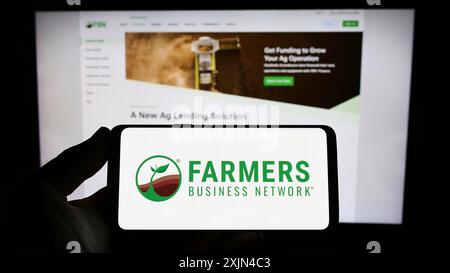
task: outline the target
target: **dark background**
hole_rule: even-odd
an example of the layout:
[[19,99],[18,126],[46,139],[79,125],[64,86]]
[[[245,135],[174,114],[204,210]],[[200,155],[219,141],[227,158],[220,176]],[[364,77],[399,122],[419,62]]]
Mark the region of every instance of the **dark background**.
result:
[[[225,33],[222,37],[239,37],[241,46],[240,50],[232,51],[220,51],[216,54],[218,70],[219,90],[229,93],[245,96],[325,108],[331,108],[349,99],[359,95],[362,37],[362,33],[235,33]],[[310,54],[320,58],[319,63],[333,63],[337,66],[331,69],[331,73],[327,74],[314,73],[314,74],[264,73],[264,48],[269,47],[273,48],[277,47],[288,48],[291,47],[314,47],[327,49],[327,54]],[[264,87],[263,82],[263,76],[294,76],[294,87]],[[242,89],[233,91],[232,83],[236,82],[236,78],[241,80]],[[240,60],[241,68],[232,70],[229,64]],[[290,54],[266,54],[271,56],[286,55]],[[233,58],[238,54],[239,59]],[[211,35],[214,39],[217,35]],[[309,62],[301,62],[305,64]]]
[[[440,69],[439,65],[448,61],[444,35],[448,33],[446,16],[438,13],[444,8],[431,1],[389,1],[383,0],[381,8],[416,8],[414,48],[407,161],[404,214],[403,225],[341,224],[330,233],[305,239],[300,232],[268,232],[266,236],[266,246],[268,250],[292,254],[293,251],[345,251],[367,253],[366,248],[367,241],[376,240],[380,242],[383,252],[443,251],[447,249],[448,235],[448,211],[447,184],[449,183],[447,161],[447,138],[446,128],[449,123],[445,97],[448,90],[448,69]],[[3,30],[2,37],[2,103],[2,141],[3,146],[2,175],[0,190],[17,181],[39,167],[39,144],[36,75],[34,23],[34,10],[119,9],[129,10],[140,9],[256,9],[252,4],[235,1],[215,2],[208,6],[204,3],[191,2],[187,4],[155,3],[144,1],[112,1],[100,0],[82,1],[82,7],[68,7],[65,1],[49,1],[9,3],[3,10],[6,15],[1,17]],[[363,1],[324,1],[300,4],[299,1],[283,2],[283,8],[378,8],[369,6]],[[259,3],[257,9],[281,7],[279,3],[265,4]]]

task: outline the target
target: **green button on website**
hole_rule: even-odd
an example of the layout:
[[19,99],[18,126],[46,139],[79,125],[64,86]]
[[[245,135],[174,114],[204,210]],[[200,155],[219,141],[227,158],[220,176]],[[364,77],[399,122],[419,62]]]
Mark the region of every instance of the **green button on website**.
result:
[[343,23],[343,27],[358,27],[359,25],[359,21],[357,20],[344,20]]
[[292,76],[265,76],[264,79],[264,86],[294,86],[294,77]]

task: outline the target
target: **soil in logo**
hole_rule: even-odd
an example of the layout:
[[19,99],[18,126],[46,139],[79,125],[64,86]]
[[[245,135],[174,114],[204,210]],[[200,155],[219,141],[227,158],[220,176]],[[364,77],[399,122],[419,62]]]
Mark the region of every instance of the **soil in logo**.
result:
[[142,192],[147,192],[149,189],[151,183],[155,192],[155,193],[161,196],[165,197],[169,196],[174,193],[177,189],[180,182],[180,176],[178,175],[168,175],[159,178],[155,180],[150,183],[139,185],[139,187]]

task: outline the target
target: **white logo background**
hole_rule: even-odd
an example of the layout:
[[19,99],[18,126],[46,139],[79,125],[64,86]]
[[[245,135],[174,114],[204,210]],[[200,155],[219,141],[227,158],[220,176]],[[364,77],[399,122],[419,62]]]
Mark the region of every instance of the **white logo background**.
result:
[[[254,229],[258,230],[271,229],[324,229],[329,225],[328,196],[328,178],[326,133],[322,129],[312,128],[271,128],[278,131],[279,142],[277,150],[261,150],[261,141],[266,141],[267,137],[260,132],[253,135],[261,136],[257,139],[243,138],[236,139],[212,138],[210,130],[261,130],[255,128],[129,128],[122,131],[121,142],[119,189],[119,225],[124,229]],[[291,183],[235,182],[218,183],[210,182],[202,183],[206,185],[240,186],[245,184],[248,188],[248,196],[214,197],[188,197],[188,187],[202,185],[200,181],[188,182],[188,168],[189,160],[213,161],[215,166],[219,166],[222,160],[238,161],[267,160],[279,161],[284,160],[294,162],[305,159],[309,164],[310,181],[303,183],[295,181]],[[179,165],[182,175],[182,183],[175,197],[166,202],[147,202],[136,189],[135,179],[136,167],[147,157],[159,154],[168,156],[174,160],[181,159]],[[285,185],[302,186],[313,186],[314,190],[309,197],[257,197],[252,193],[257,185],[262,186],[281,186]],[[206,139],[199,138],[182,141],[174,140],[175,129],[183,132],[187,130],[199,130],[210,137]],[[275,170],[274,177],[278,176]]]

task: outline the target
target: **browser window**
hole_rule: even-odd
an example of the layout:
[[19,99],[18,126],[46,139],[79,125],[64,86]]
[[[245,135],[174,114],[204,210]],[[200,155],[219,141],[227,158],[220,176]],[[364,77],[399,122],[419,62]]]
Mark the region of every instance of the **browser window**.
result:
[[[412,10],[266,10],[261,11],[126,11],[104,12],[37,12],[36,17],[41,161],[42,165],[67,147],[87,138],[100,126],[113,127],[118,124],[164,124],[183,123],[206,124],[321,124],[331,126],[337,134],[340,222],[402,223],[403,197],[414,14]],[[106,168],[84,183],[70,198],[75,199],[91,195],[106,184]],[[377,201],[383,196],[383,204]]]

